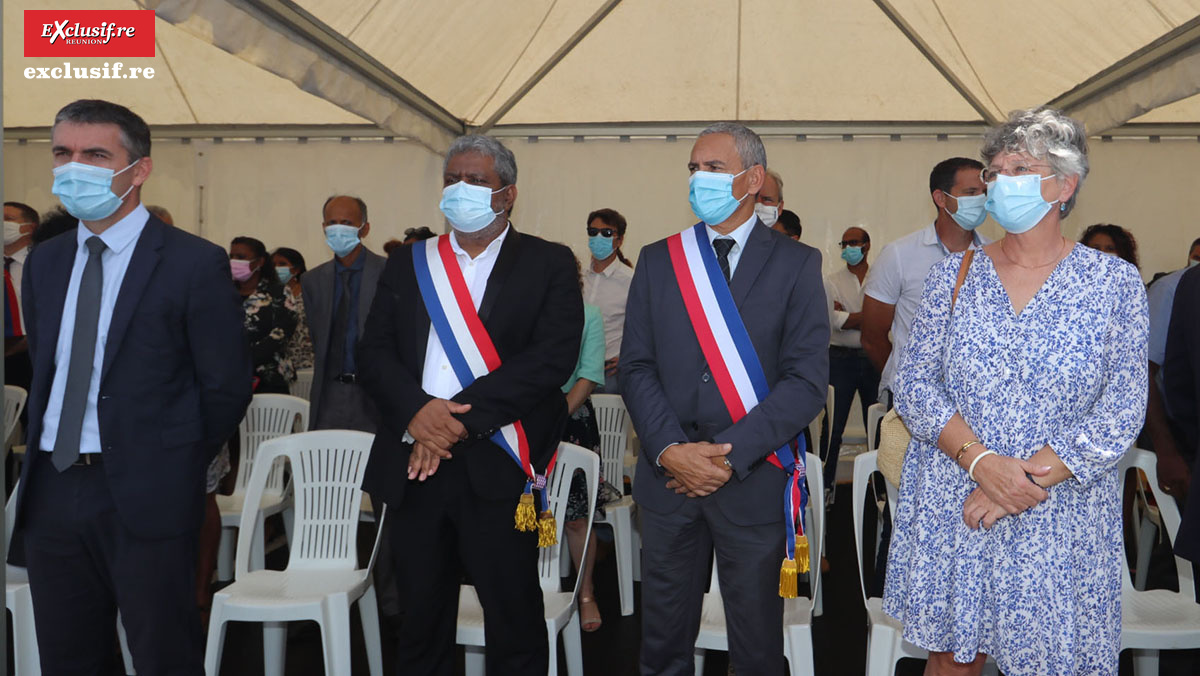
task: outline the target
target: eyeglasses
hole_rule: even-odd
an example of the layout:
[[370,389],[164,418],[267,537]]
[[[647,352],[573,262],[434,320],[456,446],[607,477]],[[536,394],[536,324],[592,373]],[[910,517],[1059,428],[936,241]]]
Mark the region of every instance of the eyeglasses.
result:
[[852,239],[838,242],[838,245],[843,249],[849,246],[854,246],[859,247],[863,246],[869,242],[869,240],[864,240]]
[[608,238],[614,237],[617,233],[615,229],[611,228],[597,228],[587,227],[587,236],[592,237],[599,235]]
[[980,174],[981,180],[985,183],[991,183],[995,181],[998,175],[1002,174],[1007,176],[1018,177],[1033,174],[1040,174],[1040,169],[1053,169],[1049,164],[1037,164],[1023,165],[1019,164],[1010,168],[997,168],[989,167],[981,170]]

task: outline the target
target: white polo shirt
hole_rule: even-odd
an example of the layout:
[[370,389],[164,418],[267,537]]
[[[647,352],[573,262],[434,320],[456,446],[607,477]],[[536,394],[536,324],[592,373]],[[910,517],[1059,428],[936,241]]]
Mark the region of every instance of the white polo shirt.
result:
[[[892,349],[880,379],[880,392],[891,387],[902,351],[908,338],[909,330],[921,300],[925,280],[932,266],[952,253],[940,242],[933,223],[926,227],[891,243],[884,248],[870,269],[863,286],[864,294],[884,303],[896,306],[891,329]],[[991,242],[976,231],[970,248],[979,248]]]

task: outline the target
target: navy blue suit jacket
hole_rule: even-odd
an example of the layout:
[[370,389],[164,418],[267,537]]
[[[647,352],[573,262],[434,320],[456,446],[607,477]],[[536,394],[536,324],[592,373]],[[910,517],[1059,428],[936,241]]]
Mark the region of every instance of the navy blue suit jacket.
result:
[[[207,465],[235,430],[251,398],[252,370],[243,324],[244,314],[231,280],[227,255],[219,246],[168,225],[152,215],[138,239],[116,301],[106,344],[99,391],[98,414],[105,473],[121,520],[134,535],[145,538],[173,537],[201,527]],[[26,261],[22,288],[33,379],[28,401],[27,457],[21,477],[27,478],[35,466],[50,462],[49,454],[38,450],[55,369],[55,355],[64,303],[77,249],[75,229],[36,246]],[[18,530],[21,518],[20,507],[28,481],[22,481],[18,498]]]
[[727,484],[703,500],[715,500],[726,517],[739,526],[782,521],[785,472],[764,462],[768,455],[798,434],[816,415],[827,398],[829,323],[821,272],[821,255],[813,248],[796,242],[756,221],[733,275],[729,288],[764,370],[771,394],[736,424],[732,423],[689,320],[664,239],[644,247],[640,254],[628,296],[619,370],[622,394],[642,445],[633,493],[638,505],[659,513],[675,512],[688,498],[664,487],[668,479],[655,460],[669,444],[702,441],[733,444],[729,458],[735,474]]
[[[1164,362],[1162,368],[1164,394],[1175,428],[1181,437],[1178,441],[1183,453],[1200,458],[1200,267],[1196,267],[1184,274],[1180,280],[1173,302]],[[1175,542],[1175,553],[1194,562],[1200,561],[1200,466],[1193,466],[1189,494]]]

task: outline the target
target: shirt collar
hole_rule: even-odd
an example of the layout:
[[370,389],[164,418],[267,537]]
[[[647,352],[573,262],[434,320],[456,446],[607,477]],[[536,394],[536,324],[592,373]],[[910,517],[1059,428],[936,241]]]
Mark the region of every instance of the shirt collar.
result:
[[26,246],[7,257],[13,259],[14,261],[23,265],[26,259],[31,248],[30,246]]
[[[120,254],[138,239],[148,220],[150,214],[143,204],[139,203],[130,213],[98,235],[105,245],[115,254]],[[80,221],[77,228],[77,242],[79,247],[84,248],[86,240],[95,234]]]
[[335,256],[334,260],[335,264],[335,270],[343,270],[360,271],[365,269],[366,253],[367,249],[363,245],[363,250],[351,265],[347,266],[345,265]]
[[749,219],[727,235],[722,235],[712,228],[710,225],[706,224],[705,228],[710,244],[718,237],[728,237],[733,239],[738,246],[739,250],[743,250],[755,223],[758,217],[756,213],[752,213]]
[[[928,227],[924,229],[921,244],[928,246],[937,246],[942,250],[944,254],[949,255],[950,253],[938,236],[936,229],[936,221],[933,221]],[[969,248],[978,248],[982,247],[982,242],[978,230],[971,231],[972,237],[972,243]]]
[[[498,236],[473,260],[478,260],[496,255],[511,228],[511,222],[509,222],[499,236]],[[460,246],[457,240],[457,232],[452,230],[450,237],[450,241],[452,249],[457,256],[461,256],[470,259],[470,255]]]
[[614,260],[600,272],[596,272],[592,267],[590,263],[589,264],[586,271],[590,274],[603,276],[610,279],[616,271],[618,265],[624,265],[618,260]]

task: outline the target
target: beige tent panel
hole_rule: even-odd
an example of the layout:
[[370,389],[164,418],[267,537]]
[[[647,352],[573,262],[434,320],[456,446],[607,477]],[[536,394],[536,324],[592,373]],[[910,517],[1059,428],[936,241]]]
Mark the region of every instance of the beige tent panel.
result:
[[[828,3],[809,0],[773,7],[763,0],[742,2],[739,60],[738,3],[721,0],[641,2],[634,0],[620,4],[502,120],[501,124],[529,124],[574,121],[612,122],[728,119],[759,120],[978,120],[979,116],[868,0]],[[868,62],[845,50],[848,44],[872,44],[872,57]],[[928,93],[920,98],[905,94],[916,87]]]
[[[367,120],[297,88],[294,84],[210,45],[160,19],[156,20],[156,57],[150,58],[107,59],[99,58],[69,58],[72,67],[101,67],[121,60],[125,74],[130,67],[154,68],[154,79],[25,79],[24,70],[29,67],[62,67],[64,59],[23,57],[23,10],[46,8],[47,3],[34,0],[5,0],[4,5],[3,86],[5,127],[45,126],[51,123],[53,112],[66,103],[81,98],[103,98],[126,103],[153,125],[228,124],[364,124]],[[126,0],[54,0],[54,9],[139,9],[137,3]]]

